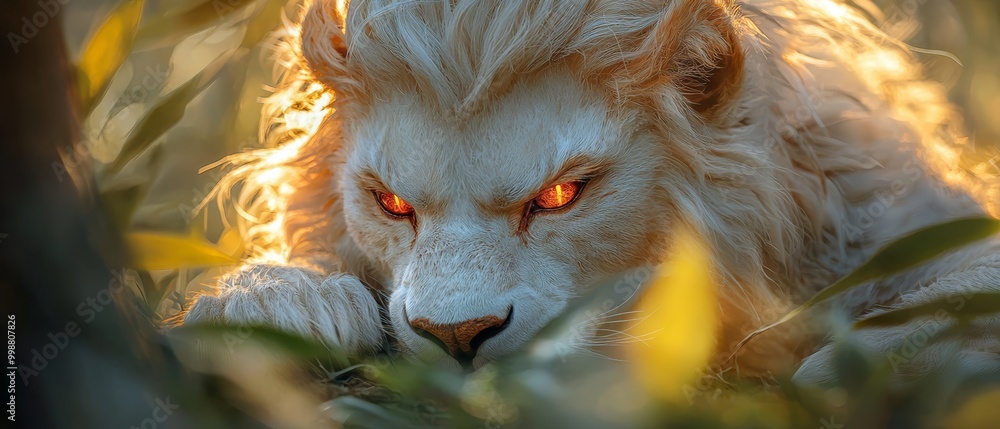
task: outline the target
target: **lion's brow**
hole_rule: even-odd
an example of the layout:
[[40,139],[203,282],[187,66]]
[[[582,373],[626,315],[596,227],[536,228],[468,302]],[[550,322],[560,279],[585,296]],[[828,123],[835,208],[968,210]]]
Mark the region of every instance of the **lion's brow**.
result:
[[478,202],[480,209],[487,213],[498,212],[505,212],[515,207],[520,207],[526,204],[540,192],[549,187],[562,183],[580,180],[585,180],[602,175],[610,168],[611,160],[596,158],[584,155],[579,155],[571,158],[552,174],[548,175],[545,180],[533,185],[523,185],[515,186],[511,185],[499,187],[487,198]]
[[374,169],[368,168],[363,168],[354,175],[355,182],[359,189],[369,192],[387,192],[398,193],[400,197],[404,199],[414,207],[418,208],[423,212],[428,213],[441,212],[447,203],[438,195],[436,196],[425,191],[418,191],[413,194],[408,193],[403,190],[394,188],[388,185],[378,173]]

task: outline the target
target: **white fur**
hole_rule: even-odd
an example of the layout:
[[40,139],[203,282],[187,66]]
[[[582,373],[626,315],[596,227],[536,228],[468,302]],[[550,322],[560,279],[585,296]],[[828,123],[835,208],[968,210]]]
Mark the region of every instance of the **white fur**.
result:
[[[732,344],[861,263],[880,246],[916,228],[953,218],[984,213],[982,196],[993,190],[956,168],[960,127],[939,86],[919,80],[919,70],[907,51],[851,10],[825,0],[673,1],[355,0],[344,17],[331,2],[317,1],[302,19],[300,53],[310,71],[293,69],[281,97],[301,92],[301,102],[316,99],[300,85],[315,78],[336,93],[335,110],[287,166],[299,172],[296,196],[278,212],[285,221],[291,262],[358,276],[377,295],[388,295],[388,316],[402,349],[436,358],[444,354],[410,328],[402,314],[446,324],[515,310],[510,327],[484,344],[474,363],[478,366],[514,351],[594,281],[632,267],[661,261],[669,254],[671,230],[683,222],[701,233],[712,247],[721,286],[720,356],[727,356]],[[255,298],[272,307],[268,293],[250,281],[231,291],[221,318],[238,322],[261,321],[307,334],[306,326],[326,340],[354,349],[377,341],[374,301],[352,281],[349,296],[318,296],[320,275],[284,277],[281,290],[313,304],[267,312],[245,303]],[[879,306],[904,306],[957,291],[964,284],[998,284],[997,244],[985,244],[855,291],[839,300],[842,309],[858,317]],[[747,374],[790,363],[812,348],[801,328],[790,326],[763,336],[740,354],[740,364]],[[523,232],[519,228],[524,203],[548,186],[579,177],[582,171],[595,178],[577,204],[565,212],[538,215]],[[962,350],[959,361],[971,368],[996,369],[998,339],[988,334]],[[377,206],[372,191],[393,191],[416,207],[416,224],[387,217]],[[914,326],[861,332],[873,352],[895,351]],[[819,381],[831,373],[828,347],[804,362],[802,380]],[[219,313],[216,301],[202,297],[188,316],[188,322]],[[926,366],[944,362],[947,354],[930,352]],[[252,185],[255,162],[239,170]],[[244,197],[260,190],[249,185]]]
[[376,351],[384,341],[377,304],[357,278],[344,274],[324,276],[307,268],[252,266],[221,279],[219,296],[203,296],[192,306],[184,323],[198,323],[227,321],[234,324],[257,325],[270,325],[283,330],[318,339],[331,346],[343,347],[352,352]]

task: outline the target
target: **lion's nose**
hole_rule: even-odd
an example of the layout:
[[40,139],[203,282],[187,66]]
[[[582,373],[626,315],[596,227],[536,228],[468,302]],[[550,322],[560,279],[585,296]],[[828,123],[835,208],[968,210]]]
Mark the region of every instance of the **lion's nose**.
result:
[[512,311],[511,306],[506,317],[502,318],[491,315],[452,324],[436,324],[423,317],[409,321],[410,325],[416,333],[434,342],[460,363],[464,367],[470,367],[478,349],[485,341],[497,335],[507,327],[511,319]]

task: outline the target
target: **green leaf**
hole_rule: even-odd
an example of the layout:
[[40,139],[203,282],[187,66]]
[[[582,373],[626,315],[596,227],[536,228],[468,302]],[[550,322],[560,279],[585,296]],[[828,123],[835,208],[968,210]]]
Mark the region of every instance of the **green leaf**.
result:
[[163,47],[174,45],[190,35],[207,28],[235,12],[241,10],[254,0],[230,0],[226,1],[212,0],[205,0],[183,11],[174,13],[169,13],[156,19],[140,28],[136,36],[137,49],[147,49]]
[[210,340],[206,343],[227,347],[234,340],[240,342],[244,340],[258,343],[301,359],[332,358],[336,361],[346,365],[347,359],[346,353],[339,349],[329,347],[315,340],[262,325],[234,325],[203,323],[192,325],[186,325],[172,329],[169,335],[175,339],[188,340]]
[[85,115],[89,113],[101,95],[106,91],[111,79],[121,66],[129,54],[143,9],[144,0],[124,0],[97,29],[83,50],[77,69],[81,110]]
[[175,235],[143,232],[134,232],[126,235],[126,241],[131,252],[132,266],[137,269],[144,270],[162,270],[186,267],[199,267],[229,265],[237,263],[236,259],[224,253],[209,243],[204,241],[194,240],[188,237]]
[[748,342],[758,335],[786,322],[825,300],[872,280],[893,275],[917,266],[945,253],[979,240],[987,238],[1000,232],[1000,220],[988,217],[968,217],[954,220],[920,229],[883,247],[871,258],[855,270],[818,293],[801,305],[792,310],[776,322],[761,328],[751,333],[738,344],[730,359]]
[[849,290],[868,281],[896,274],[919,265],[945,253],[979,240],[987,238],[1000,232],[1000,220],[986,217],[974,217],[955,220],[923,228],[885,246],[860,267],[821,291],[793,312],[801,312],[831,297]]
[[115,160],[108,166],[105,174],[115,173],[119,171],[156,141],[182,119],[189,103],[220,75],[221,71],[227,66],[232,58],[232,54],[223,54],[195,76],[173,91],[148,112],[140,121],[133,132],[129,136]]
[[119,231],[126,231],[131,223],[133,215],[147,195],[156,174],[162,164],[162,152],[158,150],[153,153],[147,166],[139,172],[128,177],[116,178],[113,183],[106,185],[102,184],[100,191],[101,198],[110,218]]
[[[152,276],[149,277],[150,283],[146,284],[147,287],[144,293],[146,305],[151,312],[155,314],[161,303],[167,295],[168,291],[173,290],[172,286],[172,282],[178,278],[178,272],[175,271],[168,274],[158,281],[152,281]],[[140,276],[145,272],[140,272]]]
[[867,261],[855,270],[821,291],[790,313],[792,316],[832,297],[847,291],[868,281],[900,273],[970,243],[981,240],[1000,232],[1000,220],[986,217],[975,217],[955,220],[917,230],[904,237],[885,246]]
[[981,292],[962,295],[953,295],[920,305],[911,307],[900,308],[880,313],[858,321],[853,325],[857,328],[901,325],[919,318],[944,316],[962,320],[968,320],[979,316],[995,314],[1000,312],[1000,293]]
[[138,306],[139,310],[149,319],[153,321],[156,317],[155,312],[155,308],[149,305],[149,292],[155,289],[155,282],[149,272],[145,271],[136,271],[140,281],[138,288],[142,301],[146,305]]
[[147,193],[151,182],[138,182],[115,186],[101,191],[101,198],[107,211],[109,216],[114,224],[119,230],[126,229],[129,224],[133,214]]
[[327,402],[324,406],[326,416],[334,419],[344,427],[359,428],[389,428],[410,429],[435,427],[421,421],[421,415],[415,412],[407,410],[391,410],[383,406],[351,396],[343,396]]
[[282,11],[285,5],[285,1],[281,0],[263,0],[265,3],[246,24],[246,30],[240,48],[250,48],[257,44],[280,25],[283,14]]
[[222,233],[217,241],[217,245],[219,249],[227,254],[237,258],[242,256],[246,248],[246,246],[238,228],[231,227],[228,228]]

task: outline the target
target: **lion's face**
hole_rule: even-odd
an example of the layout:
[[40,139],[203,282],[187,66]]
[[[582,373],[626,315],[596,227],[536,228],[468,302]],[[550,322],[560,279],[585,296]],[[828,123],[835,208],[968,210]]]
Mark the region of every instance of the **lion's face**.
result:
[[389,313],[398,341],[410,352],[458,365],[477,367],[520,348],[589,284],[627,268],[654,261],[671,217],[661,177],[665,153],[661,146],[626,109],[612,109],[604,93],[578,81],[565,68],[557,68],[520,84],[467,120],[459,122],[449,120],[415,94],[402,93],[371,103],[363,116],[344,126],[347,155],[341,183],[348,231],[363,253],[391,279]]

